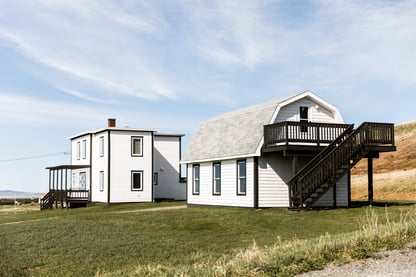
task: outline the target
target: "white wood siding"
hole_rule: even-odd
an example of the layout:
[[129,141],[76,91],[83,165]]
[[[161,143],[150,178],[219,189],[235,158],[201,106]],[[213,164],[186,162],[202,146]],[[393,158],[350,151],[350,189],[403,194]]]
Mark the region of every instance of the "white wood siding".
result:
[[[275,153],[266,153],[261,157],[259,159],[259,207],[289,207],[289,192],[287,183],[293,176],[293,157],[284,157]],[[311,158],[298,157],[297,165],[297,169],[302,168]]]
[[163,198],[179,200],[186,200],[186,183],[179,183],[179,171],[180,163],[179,165],[180,149],[180,137],[170,136],[161,136],[155,135],[154,144],[154,160],[155,166],[154,170],[157,174],[158,178],[157,184],[154,188],[154,198]]
[[266,155],[259,158],[259,189],[258,193],[259,201],[259,207],[289,207],[288,188],[286,182],[292,177],[292,166],[290,158],[276,157],[272,155]]
[[[92,143],[92,168],[91,185],[92,189],[91,194],[91,202],[108,202],[108,131],[98,133],[94,135]],[[99,178],[100,171],[104,171],[104,187],[103,191],[100,191],[99,186]],[[100,157],[100,138],[104,136],[104,155]]]
[[313,122],[328,123],[344,123],[338,118],[336,118],[335,114],[331,111],[308,98],[304,98],[294,103],[292,103],[281,108],[276,118],[275,123],[285,121],[299,121],[299,107],[304,106],[309,107],[309,121]]
[[[89,165],[90,163],[90,144],[91,146],[90,140],[90,136],[91,135],[87,134],[86,135],[79,137],[76,138],[71,140],[71,164],[74,165]],[[86,145],[85,153],[85,157],[84,159],[83,152],[83,141],[85,141]],[[79,148],[80,154],[79,152],[80,156],[79,160],[77,156],[78,154],[78,144],[79,142],[80,150]]]
[[[153,201],[152,197],[153,183],[152,185],[153,176],[152,159],[153,153],[152,136],[152,132],[143,132],[115,131],[111,131],[111,136],[110,140],[111,146],[111,152],[110,161],[111,159],[110,192],[111,196],[110,199],[111,203],[130,202],[149,202]],[[131,155],[131,136],[139,136],[143,137],[143,156],[141,157]],[[143,191],[132,191],[131,172],[133,171],[143,171],[142,185]]]
[[[349,200],[348,193],[348,175],[345,175],[338,183],[337,181],[336,190],[336,206],[339,207],[347,207],[348,205]],[[313,206],[316,207],[332,207],[333,205],[333,187],[332,187],[319,199],[315,202]]]
[[200,191],[199,195],[193,195],[192,187],[193,177],[192,169],[193,170],[192,164],[188,164],[187,168],[188,172],[188,184],[187,195],[188,204],[207,205],[229,206],[250,207],[254,207],[253,182],[253,177],[254,167],[253,158],[248,158],[246,161],[247,176],[246,177],[247,184],[246,185],[247,190],[245,195],[237,195],[237,160],[231,160],[221,161],[221,195],[213,195],[213,162],[199,164],[200,166]]

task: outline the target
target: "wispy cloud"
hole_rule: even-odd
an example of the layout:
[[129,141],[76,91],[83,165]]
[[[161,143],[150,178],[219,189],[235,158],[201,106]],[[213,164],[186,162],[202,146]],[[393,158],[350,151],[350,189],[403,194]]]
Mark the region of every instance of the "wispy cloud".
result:
[[[0,39],[15,45],[15,49],[34,61],[46,65],[52,70],[63,73],[59,77],[63,79],[68,75],[95,86],[97,91],[104,90],[116,94],[147,99],[155,99],[160,97],[175,98],[175,88],[163,77],[164,73],[161,66],[161,61],[152,65],[147,56],[148,46],[141,40],[141,36],[150,34],[155,35],[159,32],[159,23],[152,14],[146,14],[145,6],[136,7],[140,13],[132,14],[129,6],[117,6],[106,2],[82,1],[78,3],[63,1],[41,1],[19,2],[12,1],[2,5],[0,25]],[[15,18],[25,18],[24,21],[16,21]],[[44,79],[51,82],[45,73]]]
[[[416,9],[415,1],[311,1],[291,2],[269,0],[265,1],[172,1],[63,1],[41,0],[35,1],[1,1],[0,6],[0,44],[22,54],[35,63],[30,67],[31,73],[56,89],[65,91],[83,100],[102,103],[111,103],[115,100],[128,103],[132,98],[151,100],[158,99],[189,99],[193,101],[231,105],[242,95],[255,98],[260,93],[265,97],[279,97],[281,93],[311,89],[320,93],[336,93],[342,96],[378,81],[411,87],[416,84],[413,73],[416,69],[416,58],[413,54],[413,47],[416,43],[415,15]],[[15,18],[25,18],[24,22]]]

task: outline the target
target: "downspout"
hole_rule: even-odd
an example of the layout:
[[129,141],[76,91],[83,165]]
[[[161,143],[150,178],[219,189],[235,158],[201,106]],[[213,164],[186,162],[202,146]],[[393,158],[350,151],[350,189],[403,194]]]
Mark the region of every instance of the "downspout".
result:
[[253,176],[253,197],[254,199],[253,204],[254,208],[256,208],[257,209],[259,205],[258,204],[259,201],[258,196],[259,178],[258,169],[258,158],[256,155],[254,158],[254,166],[253,171],[254,169]]

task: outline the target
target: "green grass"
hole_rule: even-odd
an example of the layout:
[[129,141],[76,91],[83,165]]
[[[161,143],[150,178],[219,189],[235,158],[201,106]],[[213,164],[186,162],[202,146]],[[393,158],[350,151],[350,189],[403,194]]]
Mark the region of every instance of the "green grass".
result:
[[[102,206],[70,210],[48,210],[50,211],[0,214],[0,270],[4,276],[48,276],[140,275],[145,274],[169,275],[183,273],[193,275],[211,274],[215,264],[222,265],[224,270],[238,275],[238,270],[230,270],[230,262],[247,250],[253,249],[253,240],[259,249],[271,249],[282,244],[311,241],[322,236],[339,236],[359,230],[368,225],[368,208],[343,209],[302,212],[291,212],[286,209],[269,209],[257,211],[249,209],[206,207],[193,207],[185,209],[147,212],[122,212],[126,211],[179,204],[174,202],[155,204],[131,204],[108,207]],[[377,218],[377,225],[403,220],[403,213],[416,217],[415,206],[397,206],[386,207],[376,207],[370,208]],[[273,275],[272,271],[262,269],[264,273]],[[6,223],[22,221],[11,225]],[[201,268],[201,273],[194,268]],[[245,264],[253,264],[253,260]]]

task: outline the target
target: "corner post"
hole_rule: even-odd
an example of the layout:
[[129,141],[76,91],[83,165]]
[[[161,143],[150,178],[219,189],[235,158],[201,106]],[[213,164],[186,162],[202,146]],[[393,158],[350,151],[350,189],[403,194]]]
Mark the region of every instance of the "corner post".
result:
[[368,159],[368,200],[369,204],[372,204],[373,202],[373,158],[371,157],[366,158]]

